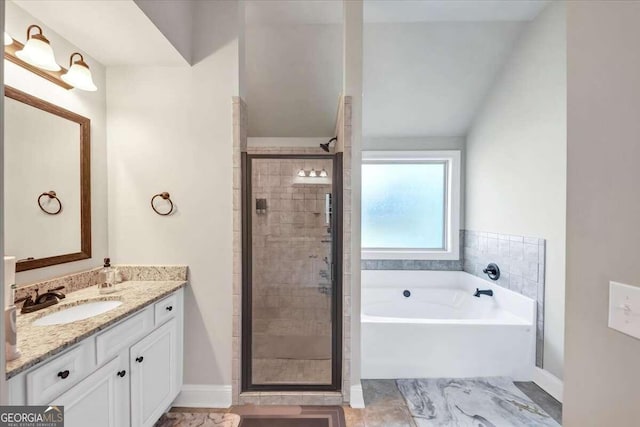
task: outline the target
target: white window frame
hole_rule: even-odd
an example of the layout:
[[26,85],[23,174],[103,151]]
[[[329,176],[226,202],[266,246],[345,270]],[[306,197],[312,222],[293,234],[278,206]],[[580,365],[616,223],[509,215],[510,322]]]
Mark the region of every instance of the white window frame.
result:
[[362,164],[376,164],[421,163],[444,162],[446,166],[446,179],[447,185],[445,207],[445,249],[415,249],[399,248],[395,249],[362,248],[361,255],[363,260],[397,259],[416,260],[459,260],[461,201],[461,150],[447,150],[445,151],[362,151]]

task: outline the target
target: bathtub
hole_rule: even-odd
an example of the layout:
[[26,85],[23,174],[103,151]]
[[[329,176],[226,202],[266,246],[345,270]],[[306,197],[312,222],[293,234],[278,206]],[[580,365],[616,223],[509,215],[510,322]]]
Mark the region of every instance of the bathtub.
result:
[[[362,378],[371,379],[505,376],[521,381],[531,380],[535,363],[536,301],[464,272],[434,271],[400,271],[362,270],[362,302],[361,325],[362,347]],[[473,296],[476,288],[493,290],[493,297],[483,296],[479,298]],[[404,296],[403,291],[409,291],[410,296]]]

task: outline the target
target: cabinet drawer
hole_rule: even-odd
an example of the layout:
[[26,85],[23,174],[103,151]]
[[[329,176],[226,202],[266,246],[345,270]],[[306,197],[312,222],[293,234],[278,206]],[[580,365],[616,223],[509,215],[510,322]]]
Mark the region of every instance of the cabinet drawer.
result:
[[134,343],[141,337],[149,333],[154,327],[153,311],[150,306],[141,312],[118,324],[112,328],[97,336],[96,343],[97,363],[100,365],[111,359],[122,350],[128,347]]
[[26,378],[27,386],[27,404],[34,405],[40,405],[49,403],[52,399],[64,392],[88,375],[95,367],[95,347],[92,340],[87,340],[75,348],[49,362],[27,374]]
[[169,319],[175,317],[177,312],[180,308],[178,305],[177,293],[174,293],[160,301],[155,304],[155,323],[156,327],[160,325]]

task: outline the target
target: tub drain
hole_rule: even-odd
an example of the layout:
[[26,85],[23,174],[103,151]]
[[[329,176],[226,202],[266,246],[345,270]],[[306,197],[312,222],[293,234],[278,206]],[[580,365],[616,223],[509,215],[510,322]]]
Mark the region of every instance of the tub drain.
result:
[[403,293],[404,297],[408,297],[407,298],[411,296],[411,292],[408,290],[404,290]]

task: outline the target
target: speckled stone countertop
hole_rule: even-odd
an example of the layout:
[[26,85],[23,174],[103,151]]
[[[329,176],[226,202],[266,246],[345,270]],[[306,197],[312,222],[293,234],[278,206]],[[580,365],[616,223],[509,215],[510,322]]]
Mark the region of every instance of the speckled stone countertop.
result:
[[[157,281],[128,281],[118,284],[118,292],[100,296],[96,285],[68,293],[58,304],[34,313],[22,314],[17,314],[17,325],[18,347],[21,352],[20,358],[6,362],[6,378],[8,379],[28,369],[91,335],[112,325],[139,310],[159,300],[177,290],[185,286],[187,282],[183,280]],[[37,319],[70,306],[78,305],[82,303],[106,300],[120,300],[123,304],[105,313],[82,320],[66,324],[47,326],[36,326],[31,323]]]

